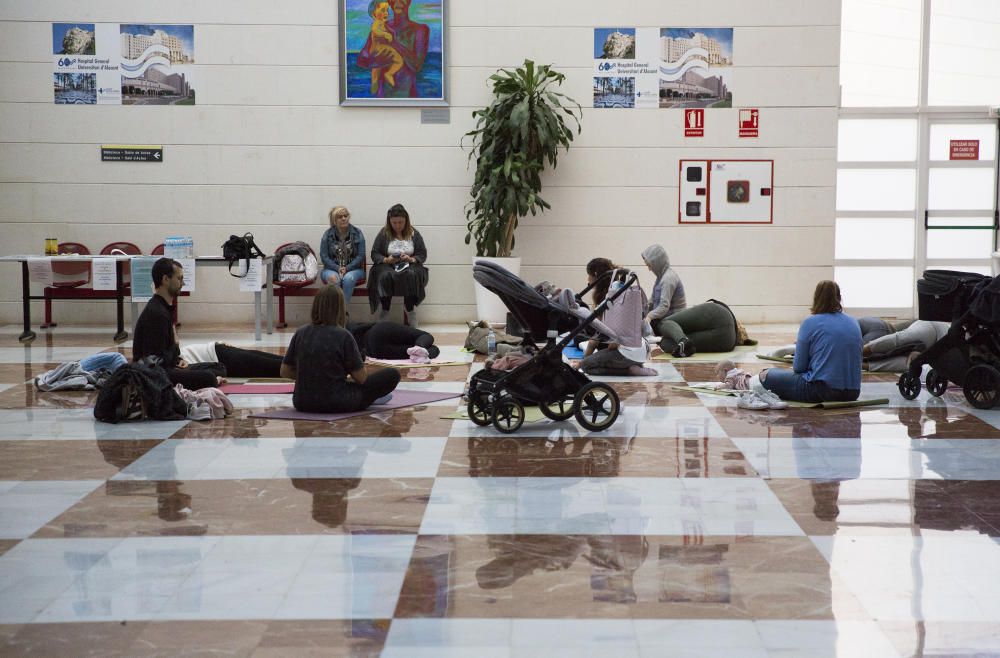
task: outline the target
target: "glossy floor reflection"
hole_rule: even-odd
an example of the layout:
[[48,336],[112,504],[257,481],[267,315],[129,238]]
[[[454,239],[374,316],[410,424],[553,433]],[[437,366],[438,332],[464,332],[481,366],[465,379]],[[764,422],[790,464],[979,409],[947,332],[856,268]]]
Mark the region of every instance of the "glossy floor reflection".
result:
[[[676,390],[675,385],[710,381],[715,363],[704,360],[657,361],[652,378],[607,378],[622,400],[623,416],[605,433],[587,432],[573,420],[528,422],[513,436],[450,416],[460,404],[452,400],[328,423],[250,419],[253,410],[290,406],[290,395],[235,395],[236,414],[220,421],[104,425],[92,419],[93,392],[37,393],[29,380],[59,361],[113,348],[107,327],[58,327],[27,348],[16,346],[17,327],[0,328],[0,408],[0,655],[164,655],[200,653],[265,656],[712,656],[1000,656],[1000,650],[1000,410],[971,409],[959,389],[906,402],[889,374],[865,374],[862,396],[890,398],[886,406],[839,410],[746,411],[731,398]],[[458,393],[479,363],[463,352],[460,326],[437,332],[445,356],[470,364],[402,370],[402,389]],[[795,326],[750,328],[763,349],[792,341]],[[246,325],[230,341],[282,354],[291,329],[254,344]],[[183,328],[181,339],[196,342],[226,337],[226,327]],[[749,350],[738,361],[753,373],[765,366]]]

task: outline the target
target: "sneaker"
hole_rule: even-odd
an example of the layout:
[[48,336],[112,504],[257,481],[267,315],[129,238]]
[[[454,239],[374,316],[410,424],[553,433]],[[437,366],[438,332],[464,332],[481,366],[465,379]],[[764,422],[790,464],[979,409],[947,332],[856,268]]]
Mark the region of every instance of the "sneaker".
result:
[[188,403],[186,417],[190,420],[201,421],[212,420],[212,415],[211,410],[208,404],[200,401],[195,401]]
[[750,392],[744,392],[738,396],[737,406],[740,408],[754,410],[765,410],[770,409],[769,403],[760,398],[757,394]]
[[789,405],[784,401],[780,399],[777,395],[770,391],[765,389],[763,392],[756,392],[755,395],[760,399],[767,403],[770,409],[786,409]]
[[696,353],[696,349],[692,341],[688,339],[682,339],[677,345],[672,352],[672,356],[682,358],[691,356]]

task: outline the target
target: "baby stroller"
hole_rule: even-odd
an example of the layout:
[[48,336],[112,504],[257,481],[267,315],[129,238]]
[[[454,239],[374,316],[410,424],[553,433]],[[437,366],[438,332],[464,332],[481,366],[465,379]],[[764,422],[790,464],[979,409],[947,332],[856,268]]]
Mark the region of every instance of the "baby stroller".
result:
[[[632,273],[622,286],[591,312],[581,309],[574,312],[570,305],[551,300],[502,267],[488,262],[478,262],[473,269],[474,280],[499,296],[522,329],[525,349],[532,355],[530,360],[510,371],[487,369],[477,372],[470,380],[468,410],[470,421],[481,426],[492,424],[499,432],[515,433],[525,421],[524,403],[537,404],[544,415],[555,422],[575,417],[580,425],[590,431],[603,431],[615,423],[620,411],[620,400],[615,390],[604,382],[595,382],[562,361],[562,351],[579,334],[592,327],[610,341],[618,339],[613,332],[597,319],[609,304],[638,280]],[[544,340],[545,344],[540,350],[536,344]],[[561,341],[556,338],[566,332]]]
[[1000,277],[990,277],[978,274],[943,270],[927,270],[917,284],[920,320],[952,322],[948,333],[912,361],[907,372],[901,375],[897,385],[904,398],[916,399],[921,389],[920,375],[923,364],[932,366],[926,377],[927,390],[934,396],[944,395],[950,381],[962,386],[965,397],[972,406],[981,409],[993,409],[1000,401]]

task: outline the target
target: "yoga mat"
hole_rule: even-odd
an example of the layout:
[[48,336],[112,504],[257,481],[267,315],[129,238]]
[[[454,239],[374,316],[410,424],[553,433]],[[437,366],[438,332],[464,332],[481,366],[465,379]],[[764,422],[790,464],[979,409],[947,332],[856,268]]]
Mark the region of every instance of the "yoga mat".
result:
[[[882,405],[890,402],[889,398],[876,398],[866,399],[862,398],[854,401],[833,401],[812,403],[784,400],[792,408],[842,409],[847,408]],[[722,390],[715,390],[689,386],[673,386],[672,389],[700,393],[706,393],[724,396],[737,396],[738,392],[726,389]]]
[[662,353],[652,357],[652,360],[663,361],[694,362],[715,362],[729,359],[734,360],[747,355],[754,349],[753,346],[739,346],[732,351],[726,352],[696,352],[694,355],[686,357],[674,357],[667,353]]
[[433,360],[428,363],[416,363],[408,359],[404,360],[374,359],[370,358],[365,362],[369,364],[400,369],[413,368],[422,368],[452,366],[466,366],[471,364],[471,362],[461,361],[452,361],[440,359]]
[[[546,420],[546,418],[539,407],[524,407],[526,423],[535,422]],[[462,407],[453,412],[439,417],[444,419],[469,420],[467,407]]]
[[566,346],[563,351],[563,356],[569,359],[584,359],[584,351],[577,347]]
[[782,363],[790,364],[793,360],[793,356],[778,357],[762,354],[757,353],[756,356],[758,359]]
[[462,393],[449,393],[403,390],[395,390],[391,401],[387,404],[381,405],[373,405],[364,410],[354,412],[336,413],[314,413],[300,412],[292,408],[287,408],[264,411],[250,414],[250,418],[259,418],[289,420],[312,420],[332,422],[357,416],[389,411],[400,408],[460,397]]
[[244,383],[252,384],[283,383],[294,383],[294,380],[285,378],[250,378],[246,379]]
[[292,394],[295,386],[294,382],[288,383],[262,384],[236,384],[228,383],[219,387],[222,392],[228,394]]
[[[762,360],[775,362],[787,364],[791,364],[793,361],[793,356],[777,357],[757,353],[756,356],[757,358]],[[879,372],[877,371],[872,371],[866,368],[862,368],[862,372]],[[886,371],[880,371],[883,372],[888,372]]]

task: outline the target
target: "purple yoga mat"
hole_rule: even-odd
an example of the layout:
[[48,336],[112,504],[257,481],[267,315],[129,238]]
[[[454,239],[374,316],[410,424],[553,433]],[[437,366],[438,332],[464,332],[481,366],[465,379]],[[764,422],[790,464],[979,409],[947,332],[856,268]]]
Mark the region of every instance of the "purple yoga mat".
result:
[[331,422],[348,418],[391,410],[399,408],[460,397],[461,393],[450,393],[404,390],[397,390],[392,393],[393,397],[388,404],[380,405],[374,405],[364,410],[354,412],[338,413],[313,413],[301,412],[291,408],[272,410],[253,413],[248,417],[287,420],[308,420],[327,421]]
[[292,394],[295,387],[295,383],[279,383],[275,384],[225,384],[220,387],[223,393],[230,394]]

